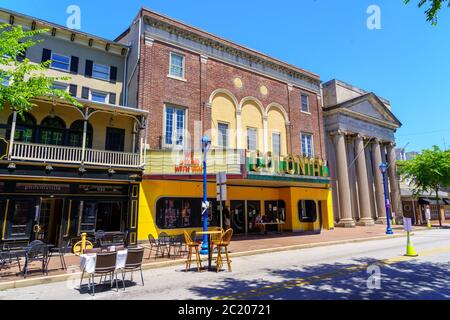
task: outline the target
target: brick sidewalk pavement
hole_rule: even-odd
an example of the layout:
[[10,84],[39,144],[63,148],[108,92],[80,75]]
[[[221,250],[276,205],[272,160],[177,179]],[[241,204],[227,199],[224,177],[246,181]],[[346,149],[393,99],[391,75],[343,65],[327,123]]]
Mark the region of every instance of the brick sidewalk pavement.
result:
[[[287,247],[307,245],[325,245],[330,242],[361,240],[373,238],[379,238],[385,236],[386,225],[376,225],[371,227],[337,228],[333,230],[324,230],[319,234],[306,234],[290,233],[259,235],[259,234],[243,236],[239,235],[234,236],[230,245],[230,252],[243,255],[250,254],[254,251],[283,249]],[[49,276],[61,275],[80,271],[79,266],[79,257],[74,255],[66,255],[65,260],[69,271],[62,270],[59,257],[52,258],[49,264]],[[24,278],[19,274],[18,264],[14,263],[11,265],[6,265],[0,272],[0,283],[20,280]],[[185,260],[185,258],[166,258],[155,258],[153,254],[148,260],[149,251],[146,250],[144,256],[144,266],[156,265],[163,261]],[[37,278],[43,276],[42,272],[37,268],[41,265],[37,262],[30,265],[29,273],[27,279]],[[405,234],[401,225],[393,225],[394,234],[401,235]],[[426,226],[414,226],[414,231],[426,230]],[[437,227],[438,223],[433,221],[433,227]],[[447,223],[444,227],[450,228]],[[21,264],[23,267],[23,258]]]

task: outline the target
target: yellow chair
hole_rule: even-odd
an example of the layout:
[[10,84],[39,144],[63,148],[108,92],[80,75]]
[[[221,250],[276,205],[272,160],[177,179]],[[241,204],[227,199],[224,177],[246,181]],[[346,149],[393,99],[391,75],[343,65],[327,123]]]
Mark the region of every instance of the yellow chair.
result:
[[223,265],[222,250],[223,248],[225,254],[229,272],[233,271],[232,270],[231,265],[232,260],[229,257],[228,247],[231,241],[231,240],[233,233],[233,229],[229,229],[223,233],[221,238],[220,241],[215,244],[217,248],[216,273],[217,272],[219,272]]
[[195,249],[196,260],[197,266],[198,271],[200,272],[202,267],[201,264],[200,253],[199,248],[201,244],[197,242],[194,242],[189,234],[185,231],[184,232],[184,237],[186,245],[188,248],[188,254],[186,262],[186,270],[187,272],[190,268],[192,259],[193,249]]

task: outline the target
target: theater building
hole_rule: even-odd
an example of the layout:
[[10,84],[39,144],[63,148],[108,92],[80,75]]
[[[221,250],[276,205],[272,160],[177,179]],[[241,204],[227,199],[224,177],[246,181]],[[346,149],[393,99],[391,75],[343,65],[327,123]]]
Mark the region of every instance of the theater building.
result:
[[396,170],[395,132],[401,125],[400,121],[394,115],[389,101],[374,94],[338,80],[332,80],[323,84],[325,137],[327,154],[329,160],[333,191],[333,205],[334,219],[337,226],[348,227],[353,227],[357,224],[362,225],[372,225],[376,223],[386,223],[386,214],[383,183],[381,172],[379,168],[381,163],[386,163],[389,167],[387,176],[389,197],[392,216],[397,217],[402,217],[399,181]]
[[197,230],[201,227],[202,169],[201,138],[205,133],[213,141],[207,157],[208,169],[208,197],[212,205],[210,209],[210,224],[216,226],[220,224],[216,187],[216,173],[225,171],[227,175],[226,204],[230,210],[231,225],[235,232],[245,234],[257,231],[256,219],[260,216],[266,221],[280,222],[283,230],[297,232],[318,231],[333,228],[333,218],[330,181],[325,153],[324,132],[322,120],[322,101],[319,76],[157,13],[142,9],[128,29],[115,40],[132,47],[129,57],[127,83],[128,103],[150,112],[147,142],[146,165],[140,191],[138,240],[146,240],[149,234],[156,236],[161,232],[178,234],[185,230]]
[[[148,112],[128,105],[123,83],[127,73],[126,62],[130,47],[10,11],[0,10],[0,22],[15,25],[22,25],[24,29],[49,29],[39,37],[44,41],[29,49],[24,57],[35,63],[52,60],[47,72],[50,76],[70,78],[53,84],[55,88],[66,90],[82,104],[81,108],[50,97],[43,97],[35,100],[36,106],[21,116],[9,106],[3,106],[0,115],[0,227],[1,242],[36,239],[58,245],[63,237],[78,238],[83,231],[92,234],[97,230],[129,232],[129,243],[135,243],[137,239],[137,214],[139,194],[139,183],[142,178],[144,163],[144,131]],[[1,85],[10,85],[7,81]]]

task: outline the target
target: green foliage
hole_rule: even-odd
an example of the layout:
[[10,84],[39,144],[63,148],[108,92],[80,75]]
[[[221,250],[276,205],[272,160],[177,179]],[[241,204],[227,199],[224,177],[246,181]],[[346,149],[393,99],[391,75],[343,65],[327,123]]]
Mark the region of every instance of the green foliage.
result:
[[[425,12],[427,19],[427,21],[431,22],[432,25],[437,25],[438,12],[439,12],[444,4],[447,3],[447,6],[450,6],[450,0],[419,0],[418,5],[419,8],[425,6],[423,5],[427,5],[428,7]],[[410,0],[403,0],[405,4],[409,4]]]
[[[5,105],[9,105],[21,115],[37,105],[32,100],[41,97],[52,96],[53,98],[64,100],[76,106],[81,107],[81,104],[66,91],[53,89],[53,82],[59,80],[67,80],[70,78],[64,77],[51,77],[44,75],[51,61],[47,61],[38,64],[30,62],[29,58],[20,59],[29,48],[44,40],[36,40],[36,36],[47,31],[46,29],[31,31],[24,31],[22,26],[12,26],[4,23],[0,27],[0,80],[2,84],[0,86],[0,111]],[[8,81],[9,85],[3,85],[3,81]]]
[[412,160],[402,161],[398,162],[399,173],[406,179],[411,179],[413,182],[413,192],[416,196],[422,193],[427,193],[431,191],[436,191],[440,188],[446,188],[450,186],[450,150],[444,151],[435,145],[432,150],[428,149],[423,151]]

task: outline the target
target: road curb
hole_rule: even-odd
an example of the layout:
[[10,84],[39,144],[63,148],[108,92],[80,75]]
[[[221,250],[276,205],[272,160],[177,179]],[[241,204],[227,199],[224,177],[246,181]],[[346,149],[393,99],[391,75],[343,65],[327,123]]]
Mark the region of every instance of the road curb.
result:
[[[342,244],[366,242],[370,241],[383,240],[391,238],[399,238],[406,237],[406,234],[396,234],[392,235],[386,235],[368,238],[361,238],[340,240],[314,243],[303,244],[281,247],[255,250],[232,253],[230,253],[230,257],[240,257],[284,251],[304,249],[327,246]],[[82,272],[74,272],[72,273],[26,279],[17,280],[1,283],[0,284],[0,291],[17,288],[21,288],[31,286],[65,281],[70,280],[80,280]],[[166,261],[143,264],[142,267],[143,270],[148,270],[181,265],[182,265],[186,262],[183,258],[178,260]],[[414,235],[415,232],[427,231],[427,229],[423,230],[416,230],[410,235]]]

